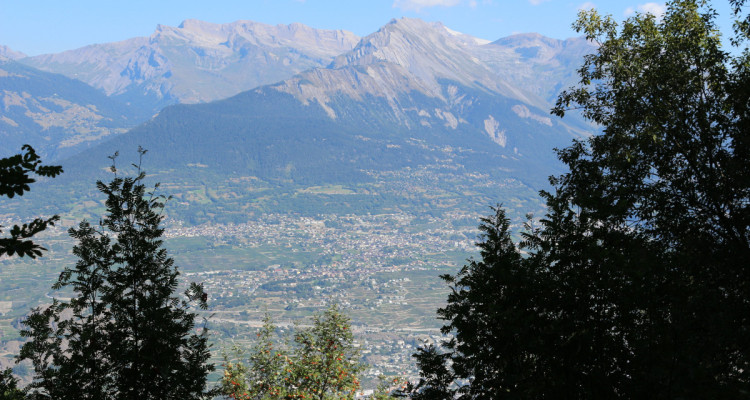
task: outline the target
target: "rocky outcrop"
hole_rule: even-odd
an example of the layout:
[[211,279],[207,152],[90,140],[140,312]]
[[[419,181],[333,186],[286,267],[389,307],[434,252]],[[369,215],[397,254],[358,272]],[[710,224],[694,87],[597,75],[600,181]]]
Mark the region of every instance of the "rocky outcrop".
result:
[[20,59],[26,57],[26,55],[20,52],[15,51],[6,46],[2,45],[0,45],[0,60],[4,59],[15,60]]

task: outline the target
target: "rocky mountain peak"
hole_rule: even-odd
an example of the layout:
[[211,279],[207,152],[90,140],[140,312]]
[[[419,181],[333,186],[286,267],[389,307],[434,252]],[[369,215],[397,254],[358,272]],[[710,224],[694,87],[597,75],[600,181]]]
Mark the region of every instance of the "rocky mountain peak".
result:
[[426,94],[432,97],[442,97],[443,89],[440,81],[445,80],[456,82],[468,87],[500,93],[532,103],[537,101],[499,79],[497,74],[476,56],[476,48],[481,46],[475,38],[447,29],[443,24],[426,22],[419,19],[402,18],[391,21],[376,32],[362,39],[352,51],[338,56],[329,68],[336,69],[352,66],[385,63],[395,64],[404,69],[418,81],[419,85],[427,89]]
[[17,60],[26,57],[27,56],[23,53],[15,51],[6,46],[2,45],[0,45],[0,58],[3,58],[13,60]]
[[[390,118],[408,126],[414,123],[413,116],[408,115],[412,106],[407,105],[425,98],[439,106],[433,110],[434,115],[424,109],[420,111],[418,118],[423,126],[433,124],[425,116],[432,115],[453,129],[468,122],[454,116],[453,112],[469,106],[480,96],[500,96],[539,108],[547,108],[549,104],[520,85],[511,85],[493,69],[494,65],[479,59],[480,49],[487,47],[475,38],[446,28],[443,24],[427,22],[417,19],[404,18],[390,21],[376,32],[363,38],[353,50],[340,55],[326,68],[318,68],[271,86],[275,90],[290,94],[304,104],[316,103],[334,120],[349,112],[336,108],[342,102],[380,101],[385,103]],[[494,50],[509,54],[513,59],[513,51],[495,46]]]
[[202,21],[195,19],[187,19],[178,24],[178,28],[188,31],[200,32],[210,30],[214,30],[222,25]]

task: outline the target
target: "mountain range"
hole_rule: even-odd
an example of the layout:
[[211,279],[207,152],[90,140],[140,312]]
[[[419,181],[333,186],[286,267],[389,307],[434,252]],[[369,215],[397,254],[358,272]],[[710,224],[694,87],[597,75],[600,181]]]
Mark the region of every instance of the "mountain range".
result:
[[30,66],[83,81],[110,96],[132,102],[149,103],[155,111],[168,104],[205,102],[225,98],[251,88],[285,79],[299,72],[329,64],[334,57],[353,48],[360,38],[347,31],[318,30],[299,24],[273,26],[249,21],[239,21],[227,24],[215,24],[194,20],[186,20],[178,27],[159,25],[152,35],[113,43],[98,44],[60,53],[26,58],[21,61]]
[[[545,186],[547,176],[561,171],[552,148],[566,146],[572,139],[590,136],[597,129],[574,116],[561,120],[550,116],[548,111],[559,90],[575,82],[575,69],[594,46],[582,39],[557,40],[527,33],[489,42],[450,30],[441,24],[401,18],[362,38],[344,31],[322,31],[299,25],[271,26],[244,21],[220,25],[188,20],[176,28],[161,26],[149,37],[96,45],[57,54],[20,58],[15,63],[76,79],[97,88],[102,96],[142,116],[151,112],[159,114],[124,134],[103,136],[93,146],[63,161],[67,175],[57,187],[60,196],[75,196],[72,181],[88,182],[106,166],[106,156],[117,151],[134,154],[139,145],[156,154],[146,163],[159,180],[179,193],[176,214],[197,222],[219,216],[242,219],[247,213],[303,209],[313,213],[329,212],[440,211],[464,207],[477,210],[508,198],[517,208],[527,207],[537,190]],[[99,120],[124,121],[108,115]],[[126,123],[136,122],[124,112]],[[52,146],[61,139],[49,139]]]

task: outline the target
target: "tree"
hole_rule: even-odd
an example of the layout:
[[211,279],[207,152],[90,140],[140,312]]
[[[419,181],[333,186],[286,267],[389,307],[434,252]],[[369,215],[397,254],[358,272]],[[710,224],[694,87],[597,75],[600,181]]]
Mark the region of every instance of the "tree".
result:
[[[321,400],[354,399],[360,387],[359,375],[367,367],[359,361],[360,354],[354,344],[354,338],[350,327],[349,318],[334,305],[324,312],[313,317],[312,326],[308,328],[296,328],[291,345],[280,346],[275,345],[272,337],[275,329],[268,316],[258,335],[258,341],[250,352],[249,357],[244,357],[241,351],[235,353],[235,357],[247,359],[231,361],[225,356],[225,371],[220,383],[222,395],[235,399],[273,400],[280,399],[317,399]],[[384,384],[375,396],[380,399],[391,398],[387,395],[388,387]]]
[[[197,314],[189,309],[195,303],[205,310],[207,297],[200,285],[192,283],[181,300],[176,294],[179,272],[162,245],[161,211],[166,198],[155,194],[158,185],[148,193],[144,184],[145,174],[138,164],[136,177],[119,177],[113,163],[114,178],[110,183],[97,182],[98,189],[106,195],[106,214],[97,228],[85,220],[68,232],[78,243],[72,250],[79,260],[74,267],[63,269],[53,289],[72,289],[73,295],[69,302],[54,300],[52,306],[34,309],[24,322],[26,328],[20,333],[29,340],[21,349],[19,360],[30,360],[34,365],[35,379],[30,386],[32,398],[55,399],[198,399],[207,397],[206,376],[214,367],[207,362],[209,355],[205,323],[200,334],[195,334]],[[141,156],[146,152],[139,149]]]
[[16,378],[12,375],[12,370],[8,368],[0,372],[0,400],[25,400],[25,392],[18,387],[18,382]]
[[[25,144],[22,148],[23,153],[0,159],[0,196],[11,198],[23,195],[31,189],[29,185],[37,181],[29,176],[33,173],[39,176],[53,178],[63,172],[61,166],[49,166],[41,165],[41,160],[32,147]],[[22,257],[27,256],[34,258],[41,255],[44,248],[34,243],[30,238],[44,230],[49,226],[53,226],[55,222],[59,220],[59,215],[46,219],[38,218],[27,224],[21,226],[15,225],[10,229],[10,238],[0,238],[0,256],[5,255],[12,256],[16,254]]]
[[532,398],[543,391],[548,376],[543,365],[535,357],[533,349],[542,345],[549,318],[536,311],[540,296],[544,296],[542,274],[529,259],[523,258],[511,239],[509,222],[502,207],[496,207],[494,215],[481,219],[479,245],[481,260],[472,260],[455,275],[446,274],[440,277],[452,286],[446,306],[438,310],[439,318],[449,322],[440,329],[445,334],[453,334],[452,338],[438,347],[433,345],[421,348],[415,356],[422,380],[411,390],[413,399],[421,400],[436,399],[493,399],[517,396]]
[[455,376],[447,364],[448,359],[452,353],[442,352],[436,345],[430,345],[419,349],[421,350],[415,355],[421,378],[416,387],[409,385],[406,391],[413,400],[450,400],[454,399],[457,389],[454,384]]
[[[28,175],[32,173],[39,176],[53,178],[63,172],[61,166],[47,166],[41,165],[41,160],[32,147],[25,144],[22,148],[23,153],[0,159],[0,196],[11,198],[22,195],[30,190],[30,185],[36,181]],[[32,259],[42,255],[45,248],[33,242],[31,238],[59,220],[59,216],[56,215],[47,219],[38,218],[27,224],[13,226],[10,231],[10,238],[0,238],[0,256],[6,255],[11,256],[17,255],[21,257],[28,256]],[[20,399],[24,398],[24,391],[18,388],[18,381],[12,374],[12,370],[8,368],[0,372],[0,398],[9,400]]]
[[[673,1],[661,23],[646,15],[625,23],[618,34],[615,24],[594,14],[585,14],[576,25],[590,39],[602,43],[598,53],[589,57],[581,70],[581,86],[561,94],[555,112],[562,116],[568,107],[580,108],[585,116],[603,126],[605,132],[586,143],[577,143],[559,154],[572,171],[556,180],[556,194],[546,196],[551,210],[545,234],[550,238],[539,242],[536,248],[547,249],[552,241],[569,240],[565,253],[552,259],[565,274],[581,274],[576,280],[603,284],[588,284],[587,293],[596,293],[596,312],[586,307],[570,319],[582,325],[585,317],[598,323],[593,339],[607,344],[611,357],[597,361],[600,368],[616,366],[620,372],[611,375],[612,383],[637,396],[728,398],[746,396],[750,388],[749,304],[750,278],[747,261],[750,255],[750,180],[745,172],[750,168],[748,102],[750,94],[747,51],[736,57],[722,50],[713,10],[703,1]],[[585,252],[570,258],[577,243],[586,243]],[[569,218],[579,226],[565,222]]]
[[[580,85],[562,93],[553,112],[561,116],[573,108],[602,127],[602,133],[557,152],[570,171],[552,179],[553,192],[541,192],[549,210],[538,226],[529,221],[519,249],[511,241],[503,212],[482,222],[481,261],[472,261],[456,275],[443,277],[454,289],[439,316],[448,321],[443,330],[456,336],[444,346],[445,374],[434,374],[438,352],[424,349],[416,357],[432,369],[422,368],[423,380],[414,388],[417,395],[429,389],[446,388],[448,395],[464,399],[529,398],[740,398],[750,397],[750,267],[750,106],[750,57],[746,48],[737,56],[722,50],[713,10],[704,1],[670,1],[661,20],[643,13],[618,24],[594,11],[581,13],[574,27],[599,44],[598,52],[587,57],[580,71]],[[735,43],[747,38],[746,25],[739,23]]]
[[[288,354],[277,349],[272,337],[276,329],[272,322],[270,315],[265,315],[263,327],[257,332],[257,340],[251,350],[247,361],[238,360],[234,362],[229,359],[229,355],[225,354],[224,367],[224,375],[220,382],[221,393],[233,399],[251,400],[249,399],[270,399],[281,395],[283,386],[287,385],[285,370],[290,360]],[[242,348],[234,347],[233,352],[236,358],[244,358],[244,352]]]

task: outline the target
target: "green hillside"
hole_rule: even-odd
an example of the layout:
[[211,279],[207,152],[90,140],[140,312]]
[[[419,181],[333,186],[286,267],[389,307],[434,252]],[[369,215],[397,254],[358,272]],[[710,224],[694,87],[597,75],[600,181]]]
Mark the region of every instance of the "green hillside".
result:
[[18,151],[23,144],[31,144],[48,160],[60,159],[75,154],[88,147],[112,136],[123,132],[148,118],[148,113],[137,106],[126,105],[108,97],[99,91],[79,81],[56,74],[40,71],[10,60],[0,61],[0,82],[2,105],[0,112],[0,138],[3,142],[0,155],[6,156]]

